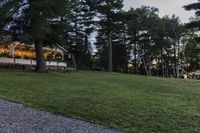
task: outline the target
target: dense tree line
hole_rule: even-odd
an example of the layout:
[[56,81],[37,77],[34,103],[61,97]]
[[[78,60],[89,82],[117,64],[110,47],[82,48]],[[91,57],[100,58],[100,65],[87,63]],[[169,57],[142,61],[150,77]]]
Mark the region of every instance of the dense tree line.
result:
[[[29,44],[34,44],[36,49],[37,71],[42,72],[46,71],[43,53],[43,46],[55,47],[57,45],[61,45],[75,57],[78,69],[93,69],[130,73],[149,75],[155,75],[165,77],[173,76],[174,77],[180,77],[181,72],[188,71],[194,71],[199,69],[200,54],[198,33],[199,27],[199,2],[185,6],[185,10],[196,10],[196,17],[188,24],[182,24],[179,18],[175,15],[169,16],[159,17],[159,11],[157,8],[144,6],[136,9],[132,8],[127,11],[123,11],[123,0],[98,0],[94,1],[88,0],[12,0],[5,0],[0,2],[0,34],[6,31],[9,32],[12,37],[13,41],[18,41],[25,42]],[[96,41],[93,45],[90,40],[92,36],[96,38]],[[94,50],[98,52],[93,53]]]

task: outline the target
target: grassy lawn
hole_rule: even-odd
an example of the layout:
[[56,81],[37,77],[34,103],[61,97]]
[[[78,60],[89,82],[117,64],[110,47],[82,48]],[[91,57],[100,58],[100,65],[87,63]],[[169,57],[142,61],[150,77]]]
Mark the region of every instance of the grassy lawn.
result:
[[154,132],[178,132],[182,133],[195,132],[200,132],[200,81],[180,80],[138,76],[113,73],[93,72],[81,71],[68,73],[54,72],[50,72],[46,74],[40,74],[28,72],[20,72],[12,70],[0,70],[0,97],[28,105],[32,107],[54,112],[67,116],[71,116],[110,127],[119,129],[128,132],[143,132],[147,133]]

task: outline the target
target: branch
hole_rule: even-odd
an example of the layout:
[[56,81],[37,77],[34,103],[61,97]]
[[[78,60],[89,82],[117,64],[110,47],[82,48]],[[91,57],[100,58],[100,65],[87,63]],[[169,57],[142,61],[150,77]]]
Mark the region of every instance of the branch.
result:
[[15,10],[10,13],[10,17],[11,17],[22,7],[29,4],[27,1],[26,3],[24,3],[20,5],[17,7],[15,8],[17,9],[13,9]]
[[195,3],[184,6],[185,10],[189,10],[188,11],[192,10],[196,10],[200,9],[200,3],[198,2],[196,3]]

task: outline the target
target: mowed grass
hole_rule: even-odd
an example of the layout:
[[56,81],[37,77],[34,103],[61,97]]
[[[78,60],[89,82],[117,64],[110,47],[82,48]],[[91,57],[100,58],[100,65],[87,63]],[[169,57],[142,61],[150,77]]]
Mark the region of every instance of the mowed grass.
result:
[[66,73],[56,72],[51,72],[44,74],[40,74],[29,72],[23,72],[11,70],[0,70],[0,98],[7,99],[17,102],[36,108],[61,114],[65,116],[70,116],[121,130],[127,132],[142,132],[146,133],[155,132],[165,132],[169,133],[178,132],[182,133],[195,132],[200,132],[200,81],[190,80],[183,80],[169,79],[131,75],[112,73],[96,72],[82,71]]

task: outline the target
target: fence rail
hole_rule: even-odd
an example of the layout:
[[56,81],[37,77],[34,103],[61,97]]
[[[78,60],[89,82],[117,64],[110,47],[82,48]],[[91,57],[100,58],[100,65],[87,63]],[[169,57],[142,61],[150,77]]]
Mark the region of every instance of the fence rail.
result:
[[[24,66],[22,65],[27,66],[36,66],[36,60],[26,59],[9,58],[7,57],[0,57],[0,64],[7,65],[5,64],[12,65],[20,65]],[[53,67],[60,67],[67,68],[67,63],[63,62],[53,61],[46,61],[46,66]]]

